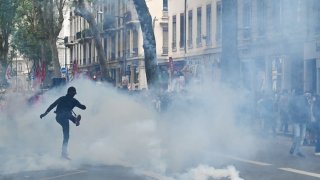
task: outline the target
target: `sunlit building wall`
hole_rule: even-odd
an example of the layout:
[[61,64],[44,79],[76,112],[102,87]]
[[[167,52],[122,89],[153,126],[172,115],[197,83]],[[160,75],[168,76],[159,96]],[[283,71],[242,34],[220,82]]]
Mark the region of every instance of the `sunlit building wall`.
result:
[[169,0],[169,55],[173,60],[173,66],[171,70],[171,80],[182,75],[184,76],[186,81],[191,78],[216,80],[219,79],[220,73],[219,66],[220,62],[222,26],[221,25],[222,12],[220,0],[205,0],[201,1],[181,0]]
[[[99,28],[101,32],[102,42],[103,48],[106,56],[106,60],[109,76],[116,87],[127,86],[131,89],[140,89],[147,88],[144,61],[143,38],[137,14],[134,6],[132,0],[113,1],[115,0],[107,0],[100,4],[92,4],[91,10],[94,15]],[[70,58],[71,62],[77,62],[81,71],[86,72],[92,77],[99,72],[98,56],[92,36],[88,31],[89,25],[83,18],[76,16],[71,10],[70,15],[70,35],[67,43],[70,53]],[[151,0],[147,2],[152,19],[157,45],[157,56],[159,64],[167,62],[168,48],[168,10],[166,1]]]
[[[60,65],[62,68],[66,68],[66,67],[70,68],[70,52],[68,48],[67,49],[66,44],[69,39],[70,42],[70,14],[71,10],[70,8],[70,4],[67,3],[64,8],[63,12],[64,22],[63,20],[62,28],[59,34],[57,42],[58,54],[59,61]],[[64,73],[63,75],[65,75]]]
[[[241,68],[241,79],[243,86],[251,90],[256,91],[264,92],[268,91],[279,92],[286,90],[302,89],[306,91],[313,90],[319,86],[315,81],[320,75],[315,68],[318,57],[318,38],[317,34],[310,36],[319,23],[319,3],[313,0],[309,1],[293,0],[238,0],[236,5],[238,10],[238,52],[241,66],[236,68]],[[212,79],[219,79],[219,72],[221,45],[221,34],[223,31],[221,28],[221,19],[222,13],[221,8],[222,0],[208,0],[202,1],[180,0],[169,0],[169,55],[173,60],[173,72],[185,77],[190,76],[200,79],[208,77]],[[314,52],[310,52],[306,46],[313,46]]]

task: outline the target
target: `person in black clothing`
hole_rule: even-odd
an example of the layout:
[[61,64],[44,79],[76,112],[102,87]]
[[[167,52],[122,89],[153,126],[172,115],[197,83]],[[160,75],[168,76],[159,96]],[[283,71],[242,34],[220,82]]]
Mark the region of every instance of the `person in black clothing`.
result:
[[300,157],[305,157],[305,155],[301,152],[300,148],[303,144],[306,134],[306,127],[307,123],[311,120],[311,107],[309,103],[307,98],[307,94],[303,94],[302,90],[297,90],[295,94],[290,98],[289,103],[288,109],[290,120],[292,124],[293,130],[293,135],[292,144],[290,150],[290,154],[295,154]]
[[69,120],[70,120],[78,126],[80,125],[80,121],[81,117],[79,114],[77,117],[73,116],[73,111],[72,111],[74,107],[77,107],[85,111],[86,107],[86,106],[81,104],[78,100],[73,97],[76,95],[76,89],[73,87],[69,87],[65,96],[62,96],[49,106],[45,113],[41,114],[40,117],[41,119],[48,114],[51,110],[57,106],[55,113],[56,113],[56,121],[62,126],[63,134],[63,140],[61,157],[66,159],[70,159],[68,156],[67,149],[69,137]]
[[320,97],[319,95],[315,95],[313,104],[312,113],[315,120],[314,126],[315,126],[316,143],[315,146],[315,154],[316,156],[320,156]]

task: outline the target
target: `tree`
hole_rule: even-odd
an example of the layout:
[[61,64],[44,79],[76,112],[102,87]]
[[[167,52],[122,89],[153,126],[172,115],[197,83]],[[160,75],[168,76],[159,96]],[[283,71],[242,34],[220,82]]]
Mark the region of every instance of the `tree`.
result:
[[[19,2],[17,9],[16,25],[17,29],[13,36],[12,43],[23,56],[28,59],[33,61],[37,61],[41,60],[44,55],[41,52],[41,45],[48,42],[39,37],[44,37],[44,30],[39,22],[40,16],[40,12],[36,11],[36,9],[34,5],[33,0],[24,0]],[[51,59],[51,52],[48,50],[45,54],[50,57],[44,59]]]
[[157,86],[161,77],[160,78],[159,68],[157,64],[156,44],[152,23],[152,19],[148,8],[146,4],[145,0],[133,0],[134,5],[137,12],[141,27],[143,35],[143,44],[145,60],[146,73],[147,81],[149,87],[152,88]]
[[84,0],[76,0],[75,3],[75,15],[79,16],[85,19],[88,23],[94,39],[96,45],[96,49],[98,54],[98,59],[100,66],[100,70],[103,78],[108,78],[106,63],[105,64],[106,56],[102,46],[101,39],[100,31],[99,30],[97,24],[93,15],[86,7]]
[[59,34],[62,28],[62,24],[64,20],[63,13],[66,4],[66,0],[33,0],[36,9],[39,13],[39,22],[42,28],[44,36],[40,37],[39,38],[44,40],[48,42],[52,55],[52,61],[54,69],[54,76],[58,77],[62,76],[61,75],[60,71],[61,67],[59,62],[57,46],[56,43],[58,39]]
[[0,69],[0,81],[4,82],[4,79],[5,69],[7,65],[8,56],[9,50],[9,38],[12,33],[14,29],[14,20],[16,12],[17,2],[14,0],[1,0],[0,3],[0,61],[2,68],[2,72]]

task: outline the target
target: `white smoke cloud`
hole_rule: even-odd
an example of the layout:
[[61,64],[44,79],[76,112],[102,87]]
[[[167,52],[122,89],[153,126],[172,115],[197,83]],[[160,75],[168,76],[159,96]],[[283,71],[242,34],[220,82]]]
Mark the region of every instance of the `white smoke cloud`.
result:
[[239,172],[232,166],[230,166],[225,169],[215,169],[215,168],[204,165],[200,165],[196,168],[192,169],[188,172],[179,176],[177,179],[186,180],[208,180],[209,178],[218,179],[223,178],[227,178],[233,180],[243,180],[243,179],[239,177]]
[[[196,86],[189,88],[189,92],[173,95],[173,100],[167,111],[161,114],[157,113],[151,105],[151,100],[142,95],[128,95],[104,84],[99,85],[87,80],[79,80],[71,83],[66,87],[59,89],[53,89],[45,93],[40,104],[29,106],[25,103],[26,97],[14,95],[7,95],[8,106],[5,112],[1,114],[0,141],[0,159],[2,163],[0,169],[0,173],[9,173],[32,170],[41,170],[58,168],[73,169],[85,164],[92,164],[121,165],[146,170],[163,174],[172,173],[179,174],[200,164],[210,164],[215,161],[215,154],[223,152],[235,154],[248,155],[253,153],[253,140],[241,125],[235,123],[236,116],[235,111],[245,97],[227,88]],[[87,106],[87,110],[74,109],[75,113],[81,114],[82,118],[80,126],[76,126],[70,122],[69,155],[73,159],[70,163],[59,159],[62,140],[62,131],[60,126],[55,120],[54,110],[42,119],[38,118],[56,98],[66,94],[67,89],[70,85],[77,87],[77,95],[74,97]],[[209,166],[200,166],[189,173],[180,176],[190,176],[190,179],[198,179],[198,177],[214,177],[218,176],[236,179],[237,175],[235,168],[228,168],[224,170],[215,170]],[[211,175],[212,171],[219,173],[215,176]],[[200,176],[196,171],[203,172]]]

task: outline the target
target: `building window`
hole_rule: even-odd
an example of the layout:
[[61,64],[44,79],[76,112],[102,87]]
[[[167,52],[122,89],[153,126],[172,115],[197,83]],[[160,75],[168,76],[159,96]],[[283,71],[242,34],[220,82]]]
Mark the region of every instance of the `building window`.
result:
[[111,59],[114,60],[115,60],[116,56],[116,48],[115,43],[116,45],[116,36],[114,35],[112,36],[111,37]]
[[280,0],[274,0],[270,3],[272,4],[271,11],[271,20],[274,32],[278,31],[280,29],[282,16],[282,1]]
[[[96,50],[95,43],[93,43],[92,46],[93,49],[92,54],[93,52],[92,58],[92,62],[95,63],[96,61]],[[105,53],[105,54],[107,58],[107,53]]]
[[192,30],[193,26],[192,27],[193,22],[191,21],[193,21],[192,10],[189,10],[188,15],[188,47],[191,48],[192,48],[192,32],[193,34]]
[[216,38],[217,44],[221,44],[222,34],[222,9],[221,2],[217,2],[216,11],[217,11],[216,20]]
[[22,72],[22,63],[18,63],[18,72]]
[[165,55],[169,54],[168,53],[168,27],[166,26],[164,27],[163,28],[163,52],[161,52]]
[[197,46],[201,46],[202,45],[201,43],[202,37],[201,37],[202,35],[202,31],[201,33],[202,29],[202,20],[201,22],[202,18],[202,9],[203,8],[199,7],[197,9]]
[[168,0],[163,0],[163,11],[167,11],[168,9]]
[[174,14],[172,22],[172,47],[174,51],[176,48],[176,17]]
[[106,36],[103,40],[104,42],[104,46],[103,46],[106,57],[108,57],[108,50],[107,52],[108,48],[108,39]]
[[127,57],[131,56],[130,52],[131,54],[130,49],[131,49],[130,45],[130,41],[131,37],[130,38],[131,34],[130,36],[130,30],[127,30],[126,35],[126,40],[125,45],[126,49],[125,47],[126,51],[126,57]]
[[89,50],[88,48],[88,55],[89,53],[88,58],[88,63],[91,64],[91,56],[92,46],[91,41],[88,45]]
[[83,65],[86,65],[87,49],[87,45],[85,42],[83,45]]
[[247,1],[244,3],[243,10],[243,37],[246,38],[250,38],[251,34],[251,1]]
[[266,31],[266,1],[264,0],[260,0],[258,1],[257,2],[257,17],[258,33],[260,35],[264,35]]
[[117,58],[120,58],[121,56],[121,45],[123,48],[124,43],[123,45],[123,41],[121,41],[121,33],[120,32],[124,33],[122,32],[124,31],[119,31],[117,34],[118,49],[117,50]]
[[180,16],[180,48],[183,48],[185,45],[185,18],[184,13],[181,13]]
[[210,4],[206,6],[206,43],[207,47],[209,45],[211,45],[211,37],[212,25],[211,20],[212,22],[212,17],[211,4]]
[[133,56],[137,56],[138,54],[138,33],[137,29],[133,29],[132,33],[133,39]]

